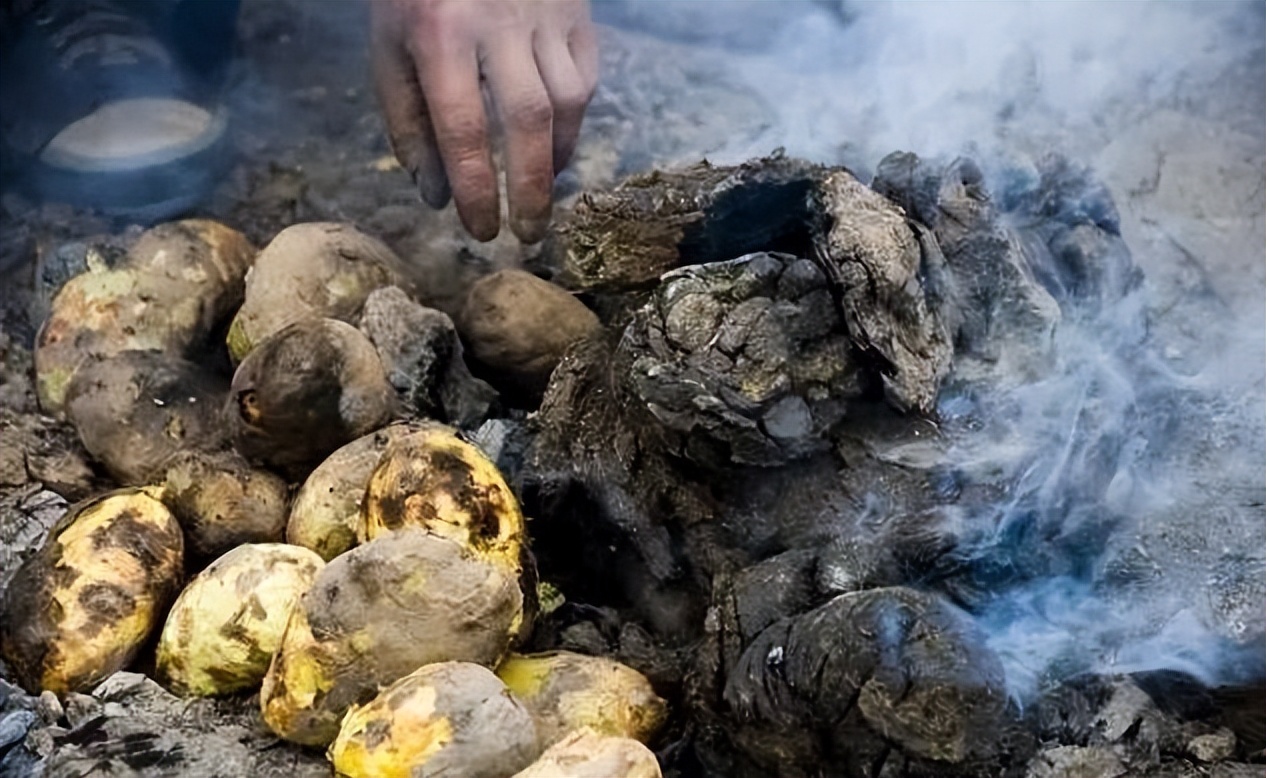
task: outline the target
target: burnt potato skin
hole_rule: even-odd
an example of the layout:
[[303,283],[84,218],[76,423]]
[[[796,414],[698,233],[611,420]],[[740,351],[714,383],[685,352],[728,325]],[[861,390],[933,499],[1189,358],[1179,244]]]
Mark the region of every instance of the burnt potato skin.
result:
[[226,410],[235,448],[250,460],[302,477],[339,447],[388,423],[396,412],[396,397],[372,344],[354,327],[338,320],[314,318],[291,323],[263,341],[240,364],[234,374]]
[[132,662],[178,592],[183,574],[183,537],[177,522],[160,501],[143,489],[124,488],[75,505],[51,531],[44,546],[20,568],[7,587],[0,613],[0,650],[23,686],[33,694],[45,689],[58,694],[86,689]]

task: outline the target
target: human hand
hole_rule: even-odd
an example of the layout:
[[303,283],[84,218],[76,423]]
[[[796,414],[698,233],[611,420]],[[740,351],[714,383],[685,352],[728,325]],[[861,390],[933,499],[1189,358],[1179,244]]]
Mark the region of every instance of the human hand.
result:
[[551,214],[553,181],[573,152],[585,110],[597,85],[597,41],[590,18],[588,0],[371,0],[374,80],[393,149],[402,166],[413,175],[423,200],[436,209],[446,205],[451,194],[465,228],[479,241],[492,240],[500,230],[500,193],[490,145],[490,124],[481,83],[486,79],[491,105],[502,128],[511,229],[524,242],[533,243],[543,238]]

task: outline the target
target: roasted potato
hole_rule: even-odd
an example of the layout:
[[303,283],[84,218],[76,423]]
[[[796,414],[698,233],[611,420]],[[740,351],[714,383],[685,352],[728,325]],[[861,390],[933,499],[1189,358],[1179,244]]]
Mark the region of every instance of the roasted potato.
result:
[[388,444],[416,428],[406,424],[393,424],[355,440],[336,450],[308,476],[294,499],[286,528],[286,542],[309,548],[328,561],[356,545],[358,528],[361,522],[361,508],[370,476]]
[[527,655],[510,655],[496,670],[497,674],[533,714],[543,746],[549,746],[573,730],[589,727],[599,734],[622,737],[648,743],[667,718],[666,702],[656,695],[648,680],[636,670],[610,659],[563,651]]
[[220,411],[228,392],[225,382],[189,361],[161,351],[128,351],[81,367],[71,381],[65,397],[65,411],[87,450],[120,485],[141,486],[161,481],[167,466],[182,452],[192,449],[215,449],[228,443]]
[[87,688],[131,663],[179,590],[183,573],[183,536],[176,520],[166,507],[146,490],[127,487],[78,504],[51,530],[43,547],[20,567],[5,591],[0,617],[0,650],[22,684],[33,694],[45,689],[59,694]]
[[492,672],[480,665],[464,662],[446,662],[426,665],[390,685],[365,706],[351,708],[344,718],[338,734],[327,753],[337,775],[347,778],[408,778],[421,775],[459,775],[468,778],[503,778],[530,764],[540,751],[531,715]]
[[571,343],[600,331],[601,325],[596,315],[565,290],[522,270],[506,269],[486,276],[471,287],[460,317],[459,330],[470,347],[472,357],[486,369],[489,380],[509,397],[517,397],[526,405],[539,403],[552,373]]
[[522,558],[525,535],[524,520],[518,501],[493,463],[478,448],[460,439],[451,428],[435,424],[418,429],[389,443],[369,478],[362,507],[362,519],[358,532],[362,542],[405,526],[418,526],[434,534],[454,540],[517,578],[522,573]]
[[116,268],[90,270],[69,280],[54,297],[48,318],[44,321],[37,337],[35,356],[38,399],[44,412],[60,416],[72,377],[83,366],[124,352],[153,350],[191,358],[207,344],[220,326],[243,302],[245,276],[256,250],[239,232],[208,220],[186,220],[156,226],[142,235],[129,251],[126,261]]
[[264,722],[281,738],[307,745],[328,745],[337,734],[340,720],[351,705],[367,703],[379,690],[425,664],[453,660],[495,666],[509,647],[511,625],[521,618],[523,597],[516,579],[452,541],[408,526],[353,549],[329,562],[292,612],[280,644],[261,688],[261,705]]
[[410,290],[403,263],[385,244],[347,224],[320,222],[293,225],[279,232],[258,255],[246,279],[245,299],[230,326],[227,343],[231,358],[238,363],[266,338],[298,320],[314,318],[331,318],[351,323],[359,313],[368,295],[377,288],[394,285]]
[[583,728],[572,732],[549,748],[529,767],[516,774],[511,778],[642,778],[661,778],[662,774],[655,756],[645,745],[633,739],[600,734],[589,728]]
[[274,473],[251,466],[234,451],[203,452],[188,451],[174,457],[165,470],[161,499],[177,517],[185,534],[188,561],[196,563],[205,563],[242,544],[280,542],[285,532],[289,491],[287,483]]
[[161,681],[181,696],[218,696],[256,687],[264,677],[294,603],[309,588],[325,561],[307,549],[281,543],[243,544],[225,554],[192,579],[177,598],[168,615],[157,646],[156,668]]
[[352,326],[336,319],[310,318],[295,322],[270,335],[241,362],[233,377],[226,413],[236,449],[252,461],[303,477],[336,449],[390,422],[396,410],[396,396],[374,348],[367,338]]

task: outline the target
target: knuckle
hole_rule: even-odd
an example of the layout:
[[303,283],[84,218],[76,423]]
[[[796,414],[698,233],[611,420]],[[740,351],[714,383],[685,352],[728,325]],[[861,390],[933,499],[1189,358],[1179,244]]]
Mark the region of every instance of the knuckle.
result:
[[515,101],[510,105],[506,113],[506,121],[508,125],[520,131],[533,133],[550,130],[554,116],[553,106],[544,95],[534,95],[529,97]]

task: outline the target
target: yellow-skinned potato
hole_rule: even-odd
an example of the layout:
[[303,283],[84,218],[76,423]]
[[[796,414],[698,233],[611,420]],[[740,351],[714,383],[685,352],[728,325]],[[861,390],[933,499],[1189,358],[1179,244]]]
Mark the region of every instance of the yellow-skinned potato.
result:
[[158,641],[156,666],[161,680],[182,696],[211,696],[227,694],[258,686],[265,675],[295,601],[309,588],[324,562],[316,553],[299,547],[277,543],[242,544],[219,558],[191,580],[172,606]]
[[422,775],[458,775],[468,778],[503,778],[531,763],[540,751],[531,715],[494,674],[483,666],[464,662],[446,662],[426,665],[392,684],[366,705],[350,709],[327,753],[337,775],[346,778],[411,778]]
[[601,734],[648,742],[663,724],[667,715],[666,702],[654,693],[649,681],[639,672],[614,660],[564,651],[524,655],[510,655],[497,669],[497,674],[533,714],[543,745],[551,745],[573,730],[588,727]]
[[522,618],[523,597],[517,580],[454,542],[408,526],[344,553],[327,564],[293,610],[260,692],[263,721],[281,738],[307,745],[328,745],[337,734],[340,720],[350,706],[367,702],[378,690],[425,664],[453,660],[494,666],[509,648],[511,626]]
[[368,295],[376,289],[392,285],[406,287],[403,262],[385,244],[347,224],[318,222],[293,225],[279,232],[259,254],[246,280],[245,299],[230,326],[227,343],[233,362],[239,362],[264,339],[288,325],[305,318],[322,317],[352,322],[359,313]]
[[44,412],[60,416],[71,379],[81,366],[128,351],[156,350],[182,357],[200,349],[243,301],[245,277],[256,249],[238,232],[213,221],[193,219],[159,225],[145,232],[131,248],[126,261],[116,268],[94,268],[69,280],[53,298],[50,314],[40,328],[35,351],[37,394]]
[[570,733],[545,751],[538,760],[512,778],[629,778],[663,778],[656,756],[644,745],[633,739],[599,734],[588,727]]
[[408,424],[393,424],[357,439],[335,451],[309,475],[294,499],[286,528],[286,541],[310,549],[328,561],[356,545],[361,508],[369,478],[389,443],[414,429]]
[[43,547],[21,566],[7,587],[0,615],[0,651],[26,689],[37,693],[40,689],[61,693],[85,689],[130,664],[179,590],[183,569],[183,538],[176,519],[158,499],[141,489],[121,489],[74,506],[50,533]]
[[517,499],[494,464],[476,447],[460,439],[451,428],[433,424],[390,442],[369,479],[362,510],[361,539],[366,540],[405,526],[418,526],[432,533],[452,539],[518,577],[523,567],[524,519]]

